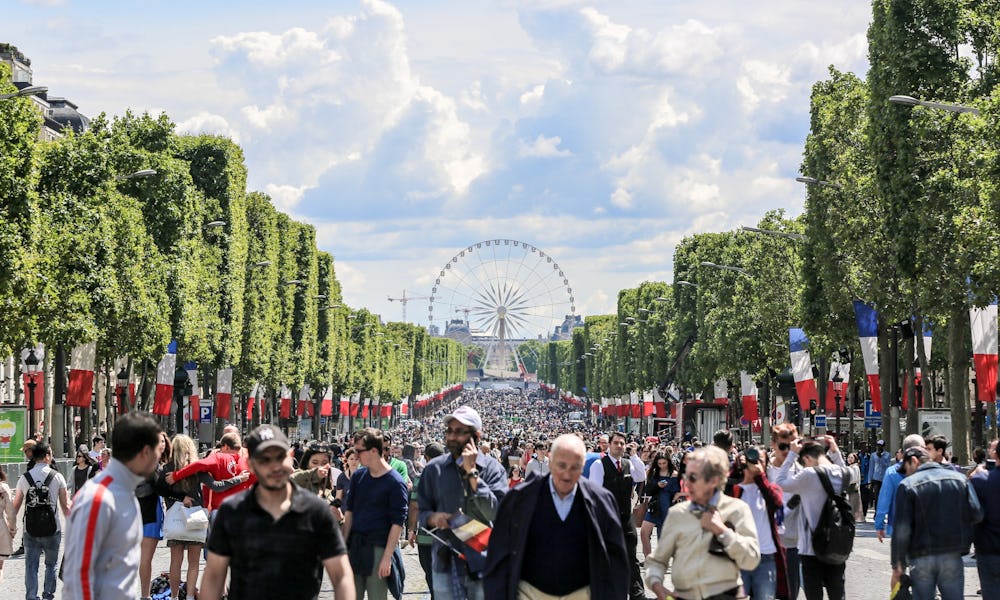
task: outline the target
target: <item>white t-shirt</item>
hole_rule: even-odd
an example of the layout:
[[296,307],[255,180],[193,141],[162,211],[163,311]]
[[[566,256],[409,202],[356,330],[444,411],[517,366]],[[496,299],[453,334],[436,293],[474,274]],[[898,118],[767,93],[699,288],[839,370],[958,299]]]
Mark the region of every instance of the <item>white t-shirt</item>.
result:
[[[48,466],[48,464],[42,462],[35,465],[29,472],[35,483],[39,485],[43,483],[50,472],[55,474],[49,485],[50,501],[57,516],[56,520],[57,530],[57,535],[61,530],[61,521],[58,517],[60,512],[59,507],[59,490],[67,488],[66,481],[62,474]],[[21,492],[22,496],[22,511],[27,499],[27,494],[29,487],[26,477],[23,475],[18,479],[16,490]]]
[[750,506],[757,532],[761,554],[774,554],[777,550],[771,531],[766,502],[756,483],[741,483],[739,487],[742,491],[740,499]]

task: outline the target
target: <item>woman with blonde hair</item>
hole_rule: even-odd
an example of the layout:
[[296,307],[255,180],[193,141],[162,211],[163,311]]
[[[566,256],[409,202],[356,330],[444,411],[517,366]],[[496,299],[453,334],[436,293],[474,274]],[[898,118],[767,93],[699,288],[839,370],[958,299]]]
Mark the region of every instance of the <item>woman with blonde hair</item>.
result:
[[[176,434],[171,443],[171,462],[164,468],[161,476],[160,487],[167,504],[167,511],[176,502],[182,502],[185,507],[204,506],[201,488],[203,484],[215,492],[223,491],[243,482],[249,475],[244,474],[220,481],[215,481],[208,472],[200,472],[194,476],[179,480],[172,485],[165,484],[165,474],[181,469],[199,459],[197,447],[193,439],[183,434]],[[172,598],[179,598],[181,566],[186,552],[187,562],[186,595],[189,600],[195,598],[196,585],[200,564],[200,555],[205,542],[167,540],[167,545],[170,549],[170,559],[169,580]]]

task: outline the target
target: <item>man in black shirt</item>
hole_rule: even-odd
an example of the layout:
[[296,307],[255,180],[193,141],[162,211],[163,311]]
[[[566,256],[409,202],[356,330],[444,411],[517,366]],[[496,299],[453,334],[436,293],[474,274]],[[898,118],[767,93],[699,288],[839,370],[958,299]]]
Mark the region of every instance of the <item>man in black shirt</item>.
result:
[[227,571],[232,571],[228,598],[234,600],[272,599],[295,600],[311,600],[318,597],[324,567],[332,583],[337,600],[354,600],[355,587],[344,541],[326,502],[291,482],[292,465],[288,440],[280,430],[270,425],[260,425],[244,441],[250,457],[249,464],[258,481],[251,488],[225,501],[218,512],[207,543],[208,555],[199,596],[203,600],[217,600],[222,597]]

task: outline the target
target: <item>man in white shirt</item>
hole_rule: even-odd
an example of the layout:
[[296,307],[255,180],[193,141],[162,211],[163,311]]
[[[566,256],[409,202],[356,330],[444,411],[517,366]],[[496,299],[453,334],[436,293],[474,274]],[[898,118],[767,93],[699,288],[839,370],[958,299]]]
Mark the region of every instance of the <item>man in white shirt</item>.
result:
[[[44,553],[45,569],[42,598],[50,599],[55,597],[56,585],[56,573],[61,535],[60,521],[57,514],[57,500],[64,516],[69,514],[69,504],[65,479],[61,474],[50,466],[52,455],[49,445],[41,441],[33,447],[34,467],[18,479],[14,501],[14,509],[15,515],[28,498],[29,487],[47,487],[47,501],[53,513],[54,523],[54,533],[47,535],[37,535],[39,531],[29,532],[27,524],[23,536],[23,542],[25,550],[25,589],[27,598],[37,598],[39,560]],[[25,522],[28,523],[30,507],[25,508]]]

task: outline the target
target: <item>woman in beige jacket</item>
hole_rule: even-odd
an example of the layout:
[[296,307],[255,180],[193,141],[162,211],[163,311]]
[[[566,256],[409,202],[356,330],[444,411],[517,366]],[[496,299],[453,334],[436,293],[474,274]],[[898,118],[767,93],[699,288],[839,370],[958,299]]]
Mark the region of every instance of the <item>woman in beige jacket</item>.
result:
[[3,562],[13,553],[13,539],[16,529],[16,515],[13,504],[13,495],[7,483],[7,476],[2,466],[0,466],[0,512],[3,522],[0,526],[0,583],[2,583],[3,577]]
[[[698,449],[691,455],[685,474],[690,500],[676,505],[670,509],[662,535],[654,552],[647,560],[647,583],[660,599],[697,600],[737,598],[742,584],[740,570],[753,570],[761,559],[755,524],[748,505],[740,500],[721,494],[730,469],[728,455],[719,448],[711,446]],[[672,560],[671,590],[664,585],[664,576]]]

